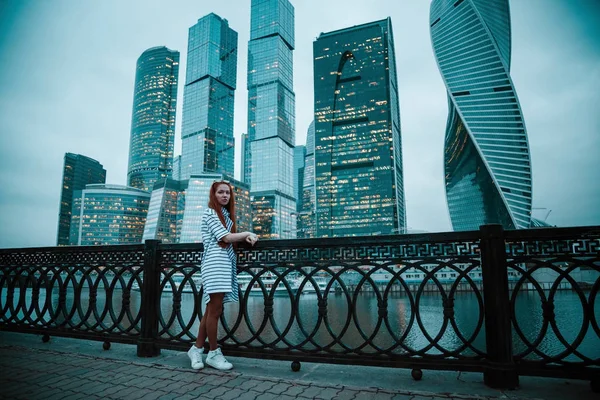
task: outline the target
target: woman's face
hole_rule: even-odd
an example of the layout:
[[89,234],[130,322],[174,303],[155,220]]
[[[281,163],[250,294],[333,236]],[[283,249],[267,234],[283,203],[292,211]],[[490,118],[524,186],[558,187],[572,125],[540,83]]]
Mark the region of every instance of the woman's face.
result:
[[216,198],[220,205],[225,206],[229,203],[230,197],[231,195],[229,186],[226,184],[219,184],[216,190]]

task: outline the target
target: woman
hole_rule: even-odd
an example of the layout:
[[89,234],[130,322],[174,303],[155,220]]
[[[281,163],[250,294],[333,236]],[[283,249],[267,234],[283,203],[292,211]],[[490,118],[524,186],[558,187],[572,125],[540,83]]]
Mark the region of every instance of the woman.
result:
[[218,321],[223,309],[223,303],[238,301],[238,287],[236,269],[236,255],[232,244],[236,242],[246,242],[254,245],[258,239],[257,235],[251,232],[236,233],[234,196],[230,184],[224,181],[215,181],[210,188],[208,208],[204,212],[201,231],[204,248],[204,253],[201,264],[201,279],[203,290],[203,301],[206,307],[205,312],[201,320],[196,342],[188,352],[193,370],[205,367],[202,359],[205,341],[208,337],[210,349],[207,355],[206,362],[209,366],[221,370],[229,370],[234,366],[226,360],[217,344]]

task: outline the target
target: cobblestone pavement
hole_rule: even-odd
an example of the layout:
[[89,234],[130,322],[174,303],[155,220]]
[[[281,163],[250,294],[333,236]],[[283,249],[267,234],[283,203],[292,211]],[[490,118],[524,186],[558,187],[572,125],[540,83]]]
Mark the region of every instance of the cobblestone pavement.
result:
[[432,400],[453,399],[462,400],[516,398],[512,396],[491,397],[388,390],[308,382],[277,378],[252,376],[232,371],[225,373],[208,368],[198,371],[170,366],[102,358],[81,354],[59,352],[19,346],[0,346],[0,399],[41,399],[45,400],[62,399],[221,399],[263,400],[314,399],[364,400],[371,399],[418,400]]

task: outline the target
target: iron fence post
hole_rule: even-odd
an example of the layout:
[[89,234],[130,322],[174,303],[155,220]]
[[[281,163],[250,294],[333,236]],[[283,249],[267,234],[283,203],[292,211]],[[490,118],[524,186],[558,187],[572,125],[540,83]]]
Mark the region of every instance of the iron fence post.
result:
[[137,353],[138,357],[153,357],[160,355],[160,348],[156,345],[155,340],[158,334],[158,315],[160,304],[160,295],[159,291],[160,281],[159,254],[158,247],[161,241],[157,240],[146,240],[144,252],[145,256],[143,268],[143,278],[141,288],[141,303],[140,307],[141,319],[141,324],[140,337],[137,344]]
[[511,311],[509,295],[504,232],[502,225],[496,224],[480,226],[481,240],[481,256],[484,297],[486,344],[488,359],[488,364],[484,369],[484,383],[491,388],[513,389],[519,386],[519,378],[513,358],[511,316]]

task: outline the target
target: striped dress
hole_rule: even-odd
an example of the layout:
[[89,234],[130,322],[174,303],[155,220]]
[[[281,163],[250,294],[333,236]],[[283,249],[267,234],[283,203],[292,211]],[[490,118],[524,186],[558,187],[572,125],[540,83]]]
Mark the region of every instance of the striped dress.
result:
[[233,224],[228,212],[224,207],[222,210],[225,220],[227,226],[225,228],[218,217],[217,212],[208,206],[203,215],[201,232],[204,248],[204,252],[201,264],[201,280],[203,288],[203,301],[206,305],[210,300],[209,294],[216,293],[225,293],[223,303],[232,302],[238,302],[238,286],[236,268],[236,255],[231,243],[225,248],[220,247],[218,243],[222,238],[229,234]]

